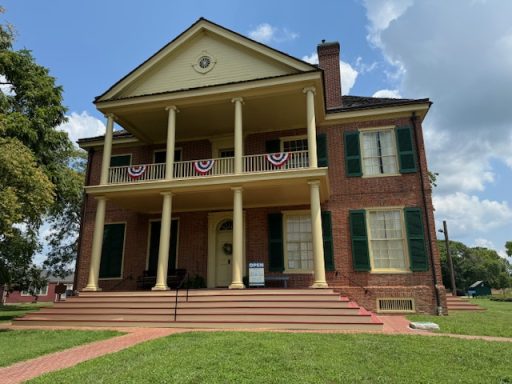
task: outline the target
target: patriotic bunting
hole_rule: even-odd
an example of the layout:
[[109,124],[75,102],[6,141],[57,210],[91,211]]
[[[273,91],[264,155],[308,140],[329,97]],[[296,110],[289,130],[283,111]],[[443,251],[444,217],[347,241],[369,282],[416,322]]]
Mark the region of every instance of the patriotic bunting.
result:
[[145,173],[146,169],[146,165],[134,165],[136,166],[132,166],[128,167],[127,171],[130,178],[134,179],[138,179],[139,178]]
[[208,173],[212,168],[214,164],[215,160],[209,159],[211,160],[195,161],[193,164],[195,169],[198,174],[204,175]]
[[281,167],[286,164],[289,158],[289,153],[287,152],[282,152],[280,153],[266,154],[266,157],[269,162],[275,166],[280,168]]

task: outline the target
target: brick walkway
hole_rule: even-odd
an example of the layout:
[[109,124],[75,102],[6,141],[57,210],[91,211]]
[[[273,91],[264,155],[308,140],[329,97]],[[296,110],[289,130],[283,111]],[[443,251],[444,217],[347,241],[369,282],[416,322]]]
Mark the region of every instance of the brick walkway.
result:
[[[253,332],[270,331],[266,329],[252,329],[248,330],[234,329],[218,329],[214,330],[202,329],[193,330],[189,329],[157,328],[113,328],[128,333],[125,335],[76,347],[14,364],[0,369],[1,384],[9,384],[20,383],[43,374],[73,366],[84,361],[88,360],[124,349],[145,341],[178,333],[194,331],[208,332],[215,331],[246,331]],[[403,316],[378,316],[384,323],[383,331],[372,331],[368,332],[360,331],[319,330],[315,331],[291,330],[276,330],[272,332],[309,333],[363,333],[386,334],[401,334],[440,337],[450,337],[462,339],[494,341],[503,342],[512,342],[512,338],[501,337],[448,334],[435,333],[410,329],[408,320]],[[17,329],[37,329],[42,327],[12,327],[6,326],[6,328]],[[44,327],[44,329],[69,329],[73,327]],[[74,329],[91,330],[97,330],[98,328],[79,327]]]
[[[73,366],[81,362],[124,349],[145,341],[169,335],[175,333],[188,331],[186,329],[152,328],[122,329],[117,329],[128,333],[124,335],[105,340],[99,341],[53,353],[29,360],[16,363],[8,367],[0,368],[0,382],[3,384],[11,384],[20,383],[49,372],[58,370]],[[56,327],[52,329],[63,329]]]

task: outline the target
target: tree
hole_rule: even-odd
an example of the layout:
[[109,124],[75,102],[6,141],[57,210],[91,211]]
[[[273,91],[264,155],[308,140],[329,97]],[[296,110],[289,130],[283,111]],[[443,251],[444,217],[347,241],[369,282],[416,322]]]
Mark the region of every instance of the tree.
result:
[[[487,282],[492,287],[498,289],[505,289],[511,285],[512,268],[509,262],[500,256],[496,251],[482,247],[468,247],[462,243],[454,241],[450,241],[450,249],[455,272],[456,283],[457,289],[467,290],[472,283],[481,280]],[[444,285],[450,287],[449,269],[447,261],[445,244],[444,241],[438,241],[441,259],[441,265]]]
[[[51,220],[57,233],[67,223],[61,219],[68,214],[70,209],[78,204],[77,196],[81,196],[82,185],[79,180],[79,171],[72,167],[73,161],[77,154],[66,133],[55,129],[65,121],[65,108],[62,104],[62,88],[55,85],[55,79],[49,75],[49,70],[36,63],[30,51],[25,49],[17,50],[13,49],[14,29],[11,25],[0,25],[0,212],[0,283],[22,284],[26,288],[37,283],[41,271],[33,265],[32,260],[35,253],[41,248],[37,238],[39,228],[45,219]],[[77,226],[67,226],[64,231],[75,231]],[[51,246],[59,246],[57,241]],[[67,262],[70,258],[60,258]]]
[[512,257],[512,241],[507,241],[505,245],[507,255],[510,257]]

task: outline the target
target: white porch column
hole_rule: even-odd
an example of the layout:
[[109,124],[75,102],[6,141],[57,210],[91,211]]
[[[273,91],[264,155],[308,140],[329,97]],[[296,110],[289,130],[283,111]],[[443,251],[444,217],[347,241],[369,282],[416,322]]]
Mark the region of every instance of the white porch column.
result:
[[165,108],[168,112],[168,126],[167,133],[166,156],[166,164],[165,179],[169,180],[173,178],[175,143],[176,117],[176,113],[179,111],[176,106],[169,106]]
[[320,182],[316,180],[308,183],[310,185],[311,215],[312,233],[314,272],[314,282],[311,288],[326,288],[328,287],[325,276],[325,268],[323,242],[320,197]]
[[232,259],[233,263],[232,268],[232,282],[229,287],[231,289],[241,289],[245,288],[242,280],[243,272],[243,210],[242,195],[243,191],[242,187],[235,187],[230,189],[232,189],[234,193],[233,220],[233,255]]
[[99,273],[101,258],[104,229],[104,223],[106,207],[106,199],[103,195],[96,198],[97,202],[97,206],[93,236],[92,250],[89,271],[88,281],[87,285],[82,291],[101,291],[98,285]]
[[307,132],[309,160],[309,166],[312,168],[317,168],[317,155],[316,132],[316,123],[314,103],[314,99],[316,91],[314,87],[304,88],[303,92],[306,94],[307,122]]
[[232,101],[235,105],[235,114],[234,123],[235,127],[234,138],[235,166],[235,174],[241,174],[243,171],[243,142],[242,119],[242,108],[243,100],[240,96],[232,99]]
[[100,185],[104,185],[108,184],[108,178],[110,163],[112,143],[113,130],[114,116],[113,114],[106,115],[107,119],[107,123],[104,141],[103,153],[101,170],[100,179]]
[[157,269],[157,276],[156,283],[152,290],[169,290],[167,283],[167,274],[170,243],[171,225],[172,203],[172,192],[163,192],[163,202],[161,222],[161,227],[159,249]]

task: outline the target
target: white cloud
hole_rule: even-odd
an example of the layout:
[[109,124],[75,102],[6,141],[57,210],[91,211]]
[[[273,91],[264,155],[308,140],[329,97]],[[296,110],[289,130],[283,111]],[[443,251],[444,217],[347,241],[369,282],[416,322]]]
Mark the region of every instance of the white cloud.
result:
[[383,90],[376,91],[372,96],[372,97],[387,98],[401,98],[401,96],[399,92],[399,90],[395,89],[394,90],[386,89],[381,89]]
[[257,41],[264,43],[269,43],[274,42],[279,43],[287,41],[293,40],[299,37],[299,34],[291,31],[286,28],[282,28],[273,26],[267,23],[262,23],[253,30],[249,31],[249,37]]
[[374,62],[370,64],[368,64],[364,62],[362,57],[357,57],[355,64],[355,68],[356,68],[359,74],[363,74],[371,72],[375,70],[379,66],[378,62]]
[[[350,64],[340,60],[340,73],[342,89],[342,94],[345,95],[349,94],[356,81],[358,75],[358,71],[351,66]],[[318,64],[319,60],[318,59],[318,54],[313,52],[310,56],[307,55],[302,57],[302,61],[303,60],[311,64]]]
[[70,140],[74,143],[81,138],[98,136],[104,134],[106,129],[104,123],[93,116],[89,115],[87,111],[84,111],[80,114],[73,112],[67,116],[68,121],[60,125],[57,129],[68,133]]
[[370,22],[368,39],[376,46],[381,46],[382,42],[381,41],[380,33],[389,27],[390,23],[400,17],[412,4],[414,0],[397,0],[393,1],[371,0],[364,0],[364,4],[367,10],[367,17]]
[[1,84],[3,83],[7,83],[7,80],[5,76],[4,75],[0,75],[0,92],[4,93],[7,96],[13,96],[16,94],[13,87],[9,84]]
[[512,220],[512,210],[506,201],[499,202],[480,198],[474,195],[470,195],[460,192],[450,194],[434,196],[433,202],[436,210],[436,217],[439,221],[446,220],[449,225],[450,238],[463,237],[469,234],[486,233],[491,230],[510,223]]

